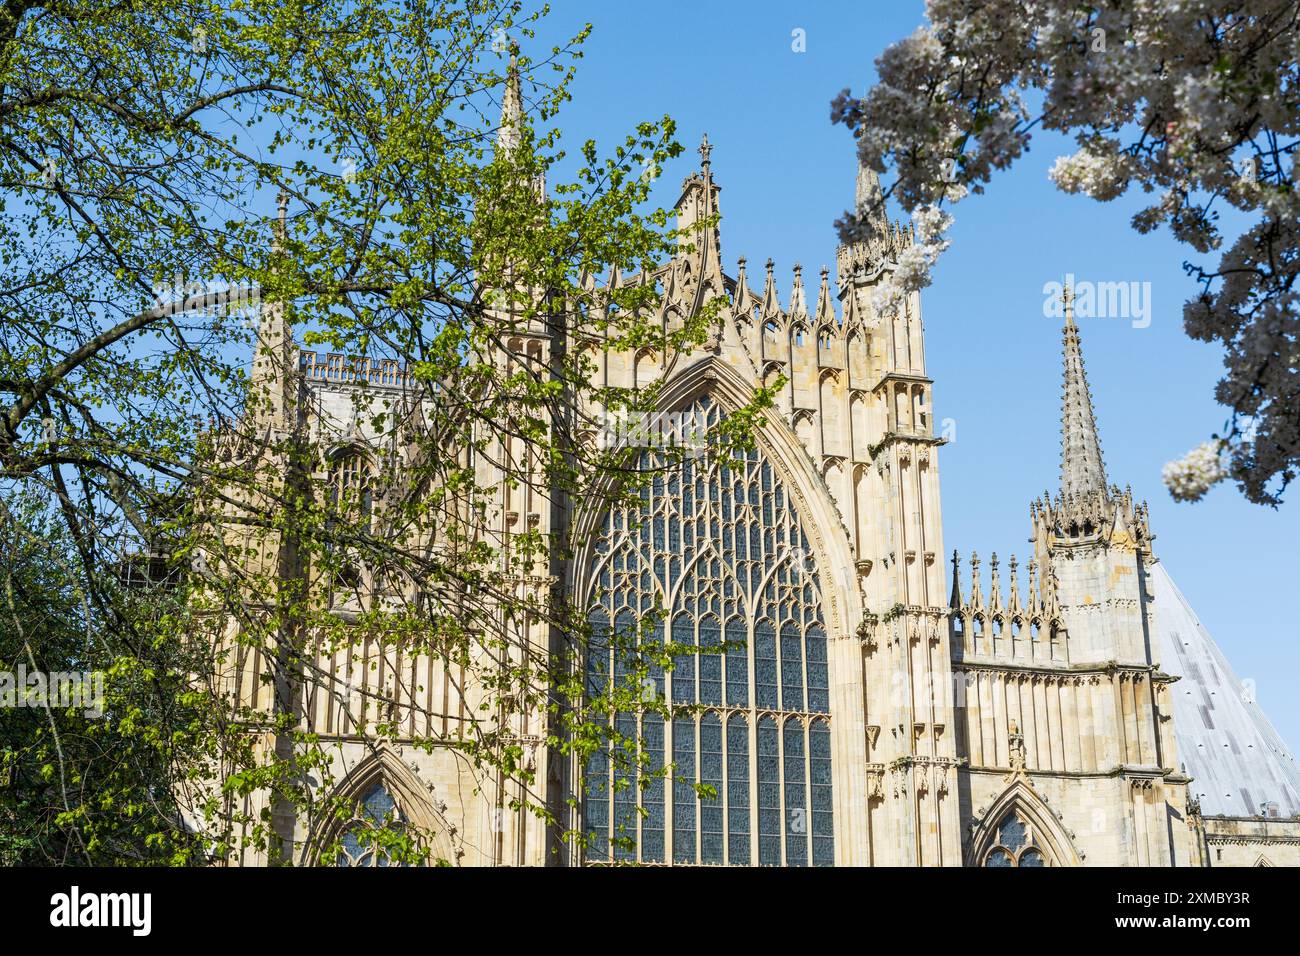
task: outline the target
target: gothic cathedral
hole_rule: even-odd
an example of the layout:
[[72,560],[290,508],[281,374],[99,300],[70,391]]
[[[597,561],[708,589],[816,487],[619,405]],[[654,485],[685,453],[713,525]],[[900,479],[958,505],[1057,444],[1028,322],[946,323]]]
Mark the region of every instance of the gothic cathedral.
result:
[[[598,757],[571,767],[546,749],[546,714],[522,716],[517,731],[563,825],[592,836],[585,851],[528,813],[508,811],[510,782],[486,779],[451,750],[405,748],[398,737],[373,747],[332,726],[326,704],[310,705],[305,719],[323,739],[336,738],[342,787],[374,816],[398,812],[438,833],[437,855],[457,865],[666,864],[912,866],[1216,866],[1300,864],[1300,769],[1171,579],[1155,550],[1146,505],[1112,483],[1104,464],[1078,329],[1066,301],[1059,488],[1030,504],[1032,549],[1026,560],[970,557],[967,575],[944,548],[934,387],[927,373],[920,297],[913,292],[891,317],[875,312],[873,290],[912,241],[911,231],[878,215],[875,241],[839,248],[834,279],[824,267],[810,288],[796,265],[788,297],[779,294],[773,263],[753,277],[741,259],[732,275],[724,271],[718,229],[708,225],[652,278],[662,287],[661,321],[723,296],[730,305],[707,341],[690,354],[596,353],[601,387],[661,382],[660,408],[711,423],[747,402],[755,383],[785,382],[741,467],[698,459],[649,488],[642,518],[557,509],[504,488],[494,519],[501,532],[516,521],[583,543],[558,572],[569,596],[587,605],[597,634],[659,606],[673,641],[729,650],[688,660],[657,681],[672,703],[697,705],[688,717],[624,717],[655,760],[679,770],[639,797],[614,785],[617,769]],[[362,446],[373,439],[351,413],[358,372],[342,358],[297,350],[287,341],[316,428]],[[400,663],[415,675],[410,732],[428,734],[464,707],[449,665],[425,659]],[[720,211],[708,142],[676,205],[679,227],[703,224]],[[371,392],[401,392],[403,375],[365,373]],[[859,209],[870,209],[880,182],[864,169],[857,182]],[[589,665],[593,681],[617,666],[594,640]],[[315,834],[300,820],[292,836],[308,863]],[[514,345],[544,355],[552,344],[541,332]],[[635,846],[609,844],[618,829],[631,828]],[[690,780],[713,786],[717,799],[701,799]]]

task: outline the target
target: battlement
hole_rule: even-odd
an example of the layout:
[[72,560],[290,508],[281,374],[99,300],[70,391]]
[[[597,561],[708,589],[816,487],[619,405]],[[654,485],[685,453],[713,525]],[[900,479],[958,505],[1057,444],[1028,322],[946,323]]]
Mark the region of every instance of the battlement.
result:
[[319,353],[312,351],[300,351],[299,356],[299,368],[304,379],[309,382],[336,385],[365,385],[385,388],[404,389],[411,384],[404,364],[398,359],[381,359],[364,356],[352,356],[335,353]]

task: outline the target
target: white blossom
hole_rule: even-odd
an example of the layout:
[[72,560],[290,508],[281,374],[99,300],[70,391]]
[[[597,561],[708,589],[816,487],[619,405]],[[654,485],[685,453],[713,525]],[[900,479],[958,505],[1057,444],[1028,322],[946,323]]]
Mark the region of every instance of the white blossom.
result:
[[946,234],[953,221],[951,215],[932,204],[917,209],[913,216],[915,242],[901,251],[891,271],[886,273],[876,288],[874,302],[876,313],[883,315],[894,315],[909,293],[919,291],[932,283],[931,269],[939,257],[951,244]]
[[1069,193],[1083,193],[1094,199],[1105,201],[1115,198],[1123,193],[1128,184],[1128,178],[1121,160],[1114,155],[1103,155],[1084,149],[1069,157],[1058,157],[1049,173],[1049,178],[1063,191]]
[[1223,480],[1228,475],[1222,464],[1223,443],[1220,439],[1202,443],[1191,450],[1183,458],[1167,463],[1162,470],[1162,479],[1175,501],[1199,501],[1213,485]]
[[[936,261],[949,244],[934,209],[985,188],[995,171],[1015,163],[1039,128],[1074,136],[1079,151],[1057,160],[1049,175],[1059,188],[1105,202],[1137,184],[1151,199],[1131,220],[1140,233],[1164,227],[1202,256],[1218,253],[1220,260],[1190,266],[1198,288],[1184,312],[1187,334],[1223,347],[1225,372],[1214,393],[1236,419],[1255,422],[1255,440],[1247,440],[1235,426],[1222,439],[1227,469],[1251,501],[1273,504],[1300,470],[1300,386],[1295,353],[1300,334],[1296,289],[1300,290],[1300,202],[1296,170],[1300,149],[1300,35],[1288,0],[1119,0],[1098,6],[1063,0],[926,0],[927,24],[885,50],[876,63],[878,83],[858,99],[845,92],[835,102],[833,118],[854,130],[861,159],[876,170],[890,166],[898,174],[892,195],[917,218],[917,248],[904,255],[882,299],[895,302],[905,293],[928,284]],[[1179,464],[1172,472],[1181,490],[1189,474]],[[1224,237],[1221,229],[1243,222],[1241,235]],[[1221,217],[1225,204],[1245,214]]]

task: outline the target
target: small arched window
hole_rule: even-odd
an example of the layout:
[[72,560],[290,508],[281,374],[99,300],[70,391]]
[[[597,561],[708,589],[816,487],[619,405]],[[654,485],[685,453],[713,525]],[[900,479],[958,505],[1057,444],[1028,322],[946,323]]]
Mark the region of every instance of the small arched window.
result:
[[335,862],[337,866],[348,867],[403,866],[408,865],[393,855],[397,844],[402,843],[406,832],[406,821],[395,801],[383,783],[379,781],[369,788],[358,803],[352,820],[347,826],[342,837]]
[[358,519],[368,528],[372,507],[372,484],[371,467],[365,455],[356,449],[347,449],[331,457],[328,473],[328,492],[331,509],[338,514]]
[[1011,811],[1003,819],[998,828],[995,842],[985,854],[982,865],[986,867],[1004,868],[1013,867],[1044,867],[1049,865],[1046,857],[1035,836],[1032,826],[1017,812]]
[[360,566],[344,540],[353,534],[369,532],[373,506],[372,471],[369,461],[361,451],[349,447],[332,456],[328,463],[327,482],[328,512],[325,547],[328,556],[334,587],[354,590],[361,584]]

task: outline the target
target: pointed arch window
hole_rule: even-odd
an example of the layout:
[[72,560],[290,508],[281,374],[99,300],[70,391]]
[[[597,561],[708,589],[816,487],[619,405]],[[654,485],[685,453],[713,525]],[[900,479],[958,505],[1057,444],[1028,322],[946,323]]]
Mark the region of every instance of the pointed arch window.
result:
[[332,455],[328,462],[327,481],[328,515],[326,523],[326,550],[334,587],[345,592],[358,590],[362,581],[361,564],[349,548],[339,539],[357,531],[369,532],[373,505],[372,470],[369,460],[359,448],[347,447]]
[[1033,826],[1020,814],[1013,810],[1005,815],[999,825],[993,845],[985,852],[982,866],[1001,868],[1020,867],[1045,867],[1049,865],[1048,857],[1036,836]]
[[368,527],[372,509],[372,470],[368,457],[359,449],[348,446],[330,457],[328,472],[328,482],[330,505],[335,512],[357,519]]
[[[587,658],[587,692],[599,695],[628,670],[623,661],[637,650],[634,642],[600,640],[611,620],[618,633],[635,633],[639,623],[657,619],[659,639],[693,652],[676,654],[665,685],[673,716],[643,748],[664,754],[671,767],[663,791],[616,764],[609,748],[590,759],[584,772],[584,813],[587,861],[735,865],[830,865],[834,862],[828,649],[819,570],[798,512],[774,465],[758,451],[750,451],[733,467],[709,458],[694,458],[674,467],[652,451],[642,455],[642,468],[668,467],[667,477],[649,483],[635,510],[617,509],[607,515],[597,543],[587,603],[595,633]],[[708,428],[719,422],[720,409],[706,398],[685,411]],[[619,714],[614,727],[635,727],[637,716]]]
[[379,867],[408,865],[393,857],[391,836],[403,836],[407,827],[405,818],[383,781],[374,784],[367,790],[358,803],[352,820],[347,824],[339,844],[338,854],[335,860],[337,867]]

